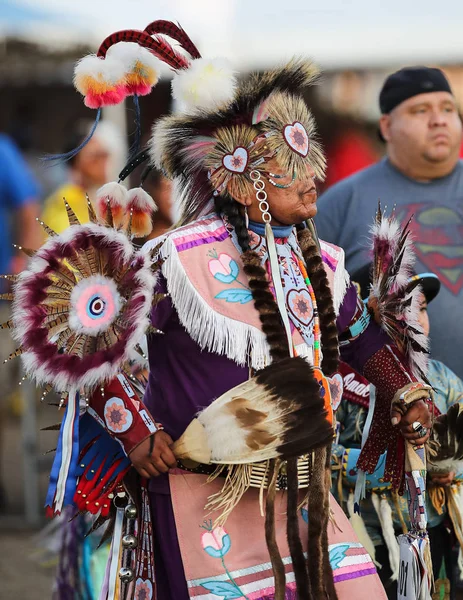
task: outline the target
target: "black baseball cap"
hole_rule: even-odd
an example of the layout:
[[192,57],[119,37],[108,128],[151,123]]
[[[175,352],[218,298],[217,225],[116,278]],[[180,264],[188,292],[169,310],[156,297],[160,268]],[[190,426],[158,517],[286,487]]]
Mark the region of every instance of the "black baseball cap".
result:
[[[418,280],[424,295],[428,304],[436,297],[440,290],[441,282],[436,274],[428,272],[415,274],[409,279],[409,283]],[[368,263],[359,269],[352,274],[351,279],[353,282],[357,283],[360,288],[361,297],[364,299],[368,298],[370,291],[372,263]]]
[[388,114],[397,106],[404,101],[414,96],[425,93],[444,91],[453,94],[449,83],[443,72],[439,69],[422,66],[415,66],[401,69],[390,75],[384,83],[379,96],[379,101],[380,109],[382,114]]

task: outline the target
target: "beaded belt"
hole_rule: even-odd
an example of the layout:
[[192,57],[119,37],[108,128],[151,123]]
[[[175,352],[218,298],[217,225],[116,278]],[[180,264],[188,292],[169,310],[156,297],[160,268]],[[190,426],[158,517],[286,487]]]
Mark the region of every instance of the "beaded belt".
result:
[[[267,489],[269,481],[269,461],[254,463],[248,465],[250,469],[249,478],[250,487],[261,489]],[[226,466],[222,469],[217,465],[210,465],[197,463],[183,459],[178,464],[180,469],[193,473],[211,476],[215,474],[219,471],[218,476],[224,478],[227,476],[228,470]],[[305,455],[298,458],[298,489],[304,489],[309,487],[311,471],[311,455]],[[277,480],[277,490],[287,490],[287,484],[286,462],[283,462],[279,470],[279,474]]]

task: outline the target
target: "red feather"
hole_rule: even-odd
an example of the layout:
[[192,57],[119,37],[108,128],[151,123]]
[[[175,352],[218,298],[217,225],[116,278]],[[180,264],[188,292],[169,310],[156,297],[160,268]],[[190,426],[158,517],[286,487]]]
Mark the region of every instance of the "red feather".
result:
[[193,42],[180,25],[177,25],[172,22],[165,20],[156,20],[148,25],[145,29],[145,32],[151,35],[161,34],[166,35],[180,43],[183,49],[187,51],[193,59],[201,58],[201,55]]
[[123,30],[114,33],[109,36],[103,41],[98,50],[97,55],[104,58],[108,50],[111,46],[120,42],[134,42],[147,49],[175,70],[186,69],[189,65],[188,60],[183,56],[174,50],[170,44],[166,40],[159,38],[153,38],[145,32],[136,30]]

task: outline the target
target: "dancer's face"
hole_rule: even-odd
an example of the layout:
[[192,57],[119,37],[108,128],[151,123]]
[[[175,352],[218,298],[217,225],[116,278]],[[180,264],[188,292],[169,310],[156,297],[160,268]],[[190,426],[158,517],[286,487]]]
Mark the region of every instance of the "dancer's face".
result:
[[[263,176],[269,209],[272,218],[271,225],[294,225],[299,224],[315,216],[317,212],[316,202],[317,198],[317,192],[315,184],[315,176],[312,169],[308,168],[308,177],[301,180],[295,180],[288,188],[278,188],[270,183],[269,178],[277,183],[284,184],[290,183],[292,176],[284,173],[275,158],[267,162],[267,170],[271,173],[281,176],[281,178],[267,177]],[[262,213],[259,207],[259,202],[254,195],[243,198],[236,198],[237,201],[246,206],[250,220],[257,222],[263,222]]]
[[418,321],[421,326],[425,334],[428,338],[430,331],[430,325],[428,313],[427,308],[427,302],[424,294],[420,293],[419,298],[419,312]]

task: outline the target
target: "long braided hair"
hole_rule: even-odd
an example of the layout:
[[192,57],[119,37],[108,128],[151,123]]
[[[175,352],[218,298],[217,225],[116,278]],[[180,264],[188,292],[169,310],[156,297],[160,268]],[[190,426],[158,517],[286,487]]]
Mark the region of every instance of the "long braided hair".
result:
[[[329,471],[324,464],[331,453],[327,447],[316,449],[312,456],[313,485],[309,488],[308,500],[309,506],[308,530],[308,557],[306,561],[299,532],[298,509],[299,503],[297,458],[288,458],[287,466],[287,538],[293,566],[298,597],[302,600],[315,600],[324,596],[330,600],[337,599],[328,553],[327,531],[329,510]],[[237,202],[227,193],[215,197],[216,212],[226,217],[235,231],[242,253],[241,257],[253,297],[255,307],[259,314],[263,330],[270,348],[270,354],[273,362],[288,359],[288,344],[277,304],[270,289],[267,274],[257,253],[250,249],[250,240],[244,217]],[[307,270],[310,275],[317,303],[323,352],[322,369],[326,375],[331,375],[337,370],[339,355],[335,312],[327,278],[317,244],[308,229],[298,231],[298,240]],[[275,580],[275,598],[282,600],[285,596],[285,568],[276,542],[275,521],[275,509],[276,475],[279,469],[274,459],[269,464],[273,485],[269,485],[266,504],[265,534]],[[309,394],[319,394],[319,386],[313,374],[311,383],[305,391]]]
[[[249,279],[249,284],[252,292],[255,307],[259,314],[264,333],[267,337],[271,356],[273,360],[279,360],[288,356],[288,346],[278,307],[270,290],[266,272],[257,254],[250,249],[250,241],[244,218],[239,205],[228,193],[215,196],[215,207],[218,214],[226,216],[229,222],[234,229],[241,249],[243,253],[241,257],[244,265],[244,270]],[[321,342],[323,351],[322,370],[328,376],[337,371],[339,358],[338,339],[333,301],[322,259],[318,251],[318,247],[309,230],[305,228],[298,232],[298,240],[313,287],[317,303],[320,322]]]

